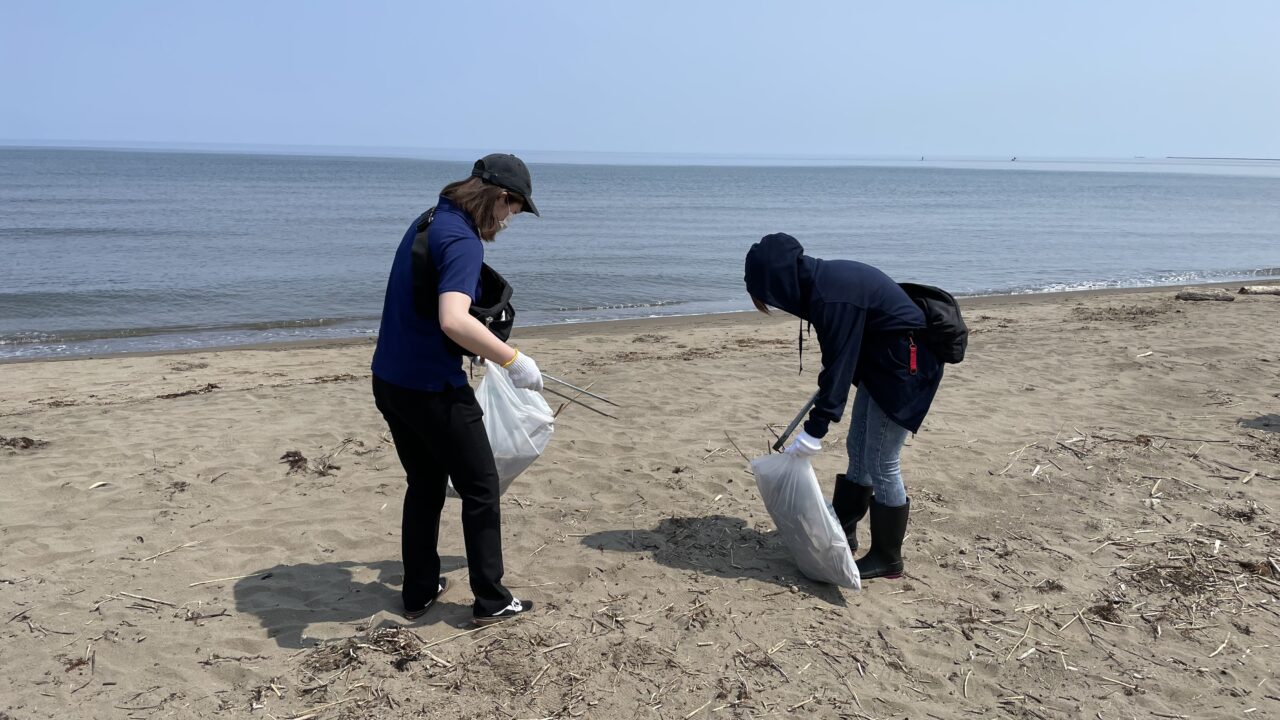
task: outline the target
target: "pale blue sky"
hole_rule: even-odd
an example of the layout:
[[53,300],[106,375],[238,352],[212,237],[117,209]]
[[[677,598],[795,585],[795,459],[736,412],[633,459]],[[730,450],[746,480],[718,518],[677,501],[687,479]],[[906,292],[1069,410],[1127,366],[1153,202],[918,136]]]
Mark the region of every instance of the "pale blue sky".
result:
[[1185,155],[1280,157],[1280,2],[1092,2],[742,2],[518,2],[138,1],[0,0],[0,139],[6,142],[39,140],[447,148],[815,156],[1004,155],[1102,157]]

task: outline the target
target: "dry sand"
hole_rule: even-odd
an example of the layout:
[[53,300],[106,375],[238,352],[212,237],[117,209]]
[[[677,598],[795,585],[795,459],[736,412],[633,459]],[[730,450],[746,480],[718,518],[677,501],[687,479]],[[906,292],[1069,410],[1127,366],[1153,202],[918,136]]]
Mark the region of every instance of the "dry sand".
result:
[[[503,499],[508,583],[541,606],[535,616],[472,633],[456,502],[446,505],[441,552],[458,587],[437,609],[413,624],[397,617],[402,473],[369,393],[368,343],[0,365],[0,671],[0,718],[631,718],[843,717],[1230,718],[1280,716],[1280,553],[1276,536],[1280,489],[1280,297],[1240,297],[1236,302],[1175,303],[1171,291],[970,299],[965,310],[974,333],[967,362],[949,369],[934,410],[903,456],[914,512],[906,549],[908,579],[870,582],[857,594],[800,578],[764,512],[742,454],[757,456],[813,390],[818,355],[797,375],[794,320],[737,315],[539,329],[521,333],[521,344],[550,373],[586,384],[624,405],[615,422],[570,405],[561,415],[551,448]],[[816,463],[826,491],[845,461],[841,423]],[[297,472],[280,459],[290,450],[308,459]]]

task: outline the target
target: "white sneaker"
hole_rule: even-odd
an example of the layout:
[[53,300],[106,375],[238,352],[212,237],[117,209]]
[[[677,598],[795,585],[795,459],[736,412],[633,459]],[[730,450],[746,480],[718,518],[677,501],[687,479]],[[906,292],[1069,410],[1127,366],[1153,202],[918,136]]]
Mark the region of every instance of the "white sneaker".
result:
[[425,614],[436,602],[439,599],[445,595],[451,587],[450,581],[446,578],[440,578],[438,585],[438,589],[437,596],[431,600],[427,602],[425,606],[420,609],[411,611],[406,609],[401,613],[406,619],[413,620],[418,618]]
[[498,612],[488,616],[473,616],[473,622],[479,626],[484,626],[489,625],[507,620],[516,616],[533,610],[533,603],[529,601],[523,601],[513,598],[510,604]]

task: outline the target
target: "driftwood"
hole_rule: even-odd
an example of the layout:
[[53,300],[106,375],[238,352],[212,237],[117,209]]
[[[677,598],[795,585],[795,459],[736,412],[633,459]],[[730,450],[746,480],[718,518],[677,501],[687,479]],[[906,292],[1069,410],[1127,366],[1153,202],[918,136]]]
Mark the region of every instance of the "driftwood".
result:
[[1185,288],[1176,294],[1176,300],[1193,301],[1234,301],[1236,297],[1226,290],[1219,288]]
[[1239,294],[1264,295],[1280,295],[1280,285],[1268,285],[1266,286],[1245,286],[1240,288]]

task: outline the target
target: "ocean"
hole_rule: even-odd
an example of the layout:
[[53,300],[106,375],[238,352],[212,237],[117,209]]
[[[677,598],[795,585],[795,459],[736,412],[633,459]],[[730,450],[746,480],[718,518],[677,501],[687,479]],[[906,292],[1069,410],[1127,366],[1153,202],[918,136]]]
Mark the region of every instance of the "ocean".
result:
[[[787,231],[817,257],[857,259],[880,267],[896,279],[939,285],[961,296],[1208,282],[1280,276],[1280,162],[1190,161],[909,161],[904,159],[832,165],[619,165],[530,162],[541,218],[521,214],[486,250],[486,259],[516,288],[517,326],[749,310],[742,280],[744,252],[764,234]],[[410,221],[434,203],[440,187],[469,173],[469,163],[406,158],[0,147],[0,359],[89,355],[375,335],[391,258]]]

